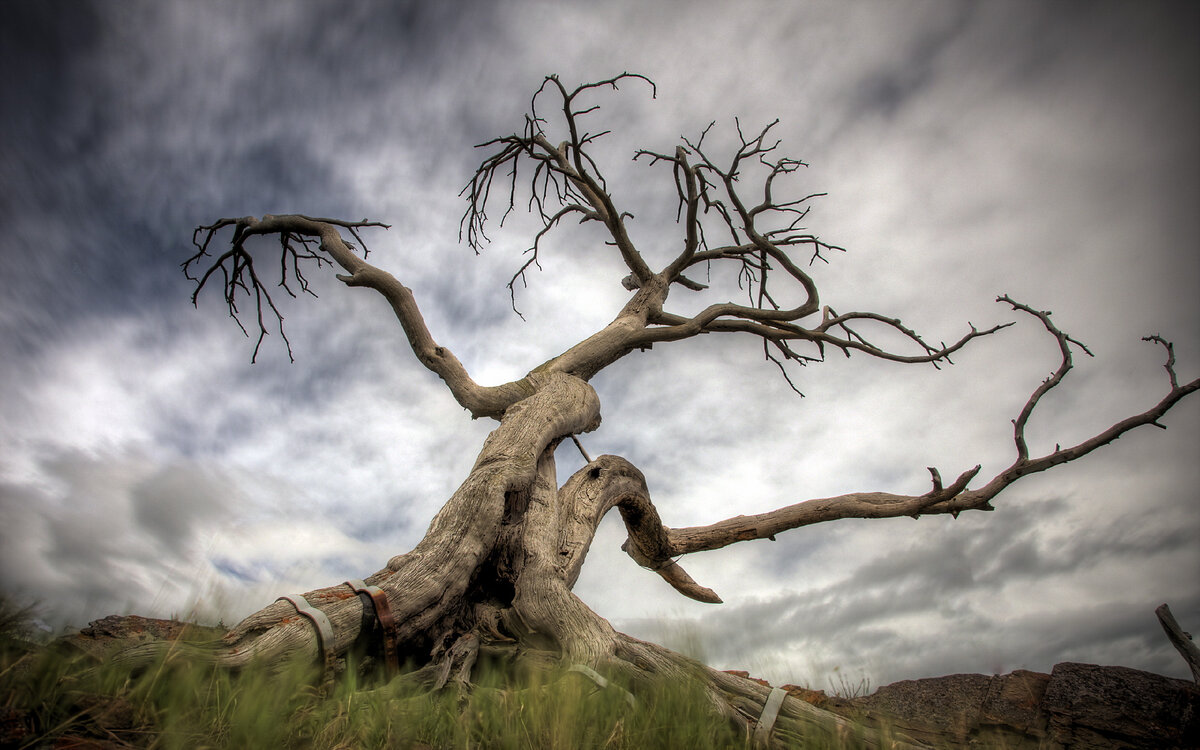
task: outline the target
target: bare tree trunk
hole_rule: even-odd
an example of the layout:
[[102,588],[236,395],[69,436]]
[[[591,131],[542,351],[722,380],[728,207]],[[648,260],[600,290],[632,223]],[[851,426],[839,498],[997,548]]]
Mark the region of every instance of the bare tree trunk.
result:
[[[395,622],[401,655],[419,669],[408,678],[436,690],[448,685],[468,688],[480,653],[517,663],[578,665],[637,686],[653,680],[700,681],[714,710],[752,731],[763,711],[771,690],[746,679],[722,673],[662,647],[617,632],[572,592],[600,520],[611,508],[618,507],[631,534],[626,550],[642,564],[653,568],[681,592],[701,600],[720,601],[713,592],[697,585],[668,557],[667,532],[650,502],[642,474],[624,459],[601,455],[558,487],[553,452],[559,441],[599,425],[599,403],[590,385],[573,376],[551,373],[529,376],[535,392],[507,409],[496,429],[489,435],[469,476],[433,520],[425,536],[410,553],[397,556],[364,582],[384,590]],[[348,585],[342,584],[304,593],[304,599],[328,619],[330,630],[327,642],[290,601],[277,601],[246,618],[227,633],[219,647],[198,654],[231,668],[305,655],[320,664],[327,652],[337,671],[347,669],[347,655],[361,634],[365,605]],[[852,729],[842,718],[788,697],[771,732],[778,747],[803,739],[845,737]],[[142,662],[159,652],[152,644],[125,651],[120,658],[129,663]]]
[[[953,343],[934,346],[895,317],[864,311],[838,313],[822,303],[814,280],[791,255],[801,248],[815,260],[842,248],[826,243],[799,226],[816,194],[783,198],[778,187],[804,163],[778,154],[768,125],[755,135],[738,128],[733,159],[710,159],[704,131],[694,142],[684,139],[673,153],[637,152],[635,158],[671,168],[684,239],[678,255],[657,272],[634,245],[624,223],[633,215],[618,208],[589,146],[598,136],[579,122],[598,109],[583,100],[618,83],[649,80],[633,73],[569,89],[551,75],[534,96],[558,97],[566,139],[556,143],[547,134],[549,120],[532,110],[523,131],[482,144],[492,149],[463,191],[468,203],[461,230],[471,248],[481,248],[493,181],[499,174],[509,211],[516,205],[517,164],[531,167],[531,207],[544,223],[509,289],[537,262],[541,238],[568,218],[602,224],[630,274],[622,283],[632,295],[611,323],[511,383],[481,387],[450,350],[434,341],[411,291],[393,275],[369,263],[359,230],[383,224],[285,215],[220,219],[193,234],[196,251],[183,268],[196,283],[193,301],[210,279],[223,279],[224,300],[235,320],[247,297],[257,313],[258,346],[268,331],[263,316],[283,319],[254,265],[248,239],[272,236],[279,241],[280,285],[308,290],[302,266],[335,264],[345,285],[375,290],[389,303],[417,360],[437,376],[472,417],[497,419],[468,477],[438,513],[421,542],[364,581],[382,591],[401,655],[418,669],[403,679],[433,688],[467,686],[480,653],[531,663],[566,662],[636,684],[650,679],[697,680],[715,709],[770,744],[824,743],[850,731],[842,719],[745,679],[720,673],[658,646],[618,633],[571,592],[601,519],[615,506],[629,530],[625,552],[690,598],[719,604],[718,594],[692,580],[673,558],[835,519],[914,516],[992,509],[991,500],[1019,478],[1079,459],[1143,425],[1154,425],[1181,400],[1200,389],[1200,380],[1178,381],[1172,344],[1156,335],[1146,339],[1165,348],[1168,389],[1158,402],[1080,443],[1031,456],[1025,433],[1032,411],[1073,369],[1073,353],[1090,351],[1051,322],[1050,314],[1003,296],[997,300],[1039,321],[1059,345],[1060,365],[1031,395],[1013,422],[1014,462],[978,488],[968,488],[981,468],[976,465],[945,486],[937,469],[931,468],[932,488],[922,495],[864,492],[812,500],[698,527],[674,529],[663,526],[640,471],[621,457],[600,456],[558,486],[553,451],[561,441],[599,426],[600,404],[588,380],[629,353],[708,334],[754,336],[762,341],[764,355],[788,377],[785,362],[818,363],[829,350],[910,364],[941,364],[973,340],[996,333],[1013,323],[970,329]],[[304,654],[339,669],[371,620],[371,604],[355,592],[363,586],[340,584],[273,603],[233,627],[210,658],[228,667]],[[689,318],[666,309],[670,289],[704,290],[684,273],[716,265],[738,269],[738,288],[750,291],[750,303],[715,302]],[[785,309],[773,297],[781,281],[800,293],[796,307]],[[232,227],[231,246],[218,255],[210,250],[216,232]],[[906,343],[896,351],[872,342],[873,330]],[[146,647],[127,652],[126,659],[141,660],[154,651]],[[731,244],[709,246],[708,237],[729,237]]]

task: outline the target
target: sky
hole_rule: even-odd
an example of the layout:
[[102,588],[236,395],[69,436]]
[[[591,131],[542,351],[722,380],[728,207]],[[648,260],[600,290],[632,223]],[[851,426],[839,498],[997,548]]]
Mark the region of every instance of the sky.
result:
[[[1005,293],[1042,310],[1092,351],[1038,410],[1028,426],[1033,452],[1073,443],[1155,403],[1167,390],[1163,351],[1139,338],[1155,333],[1174,341],[1180,379],[1200,373],[1200,11],[1186,2],[488,2],[42,2],[4,3],[0,27],[0,592],[38,607],[49,628],[124,612],[232,623],[276,598],[371,573],[413,545],[467,472],[493,422],[473,420],[415,359],[381,297],[311,273],[318,299],[281,299],[295,363],[274,333],[257,356],[211,291],[194,307],[179,265],[191,252],[192,228],[222,217],[292,212],[390,223],[364,234],[375,262],[412,288],[433,332],[483,384],[512,380],[608,323],[627,298],[620,261],[589,228],[565,227],[549,239],[512,312],[507,288],[537,225],[515,214],[478,256],[458,240],[462,189],[484,154],[474,145],[520,129],[533,92],[550,73],[573,85],[631,71],[654,79],[595,96],[599,162],[644,254],[661,265],[681,240],[669,171],[630,160],[637,147],[664,152],[716,122],[705,144],[730,154],[737,121],[756,129],[778,118],[782,152],[808,162],[791,189],[819,193],[806,226],[846,250],[811,268],[827,305],[892,314],[936,341],[1013,319],[1018,325],[973,343],[942,370],[839,356],[791,373],[799,398],[750,339],[703,337],[627,357],[595,378],[604,424],[582,440],[589,453],[623,455],[644,472],[665,524],[684,527],[856,490],[924,493],[930,465],[950,477],[978,463],[989,478],[1013,460],[1012,422],[1031,391],[1059,364],[1053,339],[994,300]],[[1118,664],[1186,677],[1152,610],[1166,601],[1185,628],[1200,628],[1200,399],[1192,397],[1165,417],[1166,432],[1144,427],[1078,462],[1021,481],[996,499],[994,513],[829,523],[682,559],[683,566],[726,601],[716,607],[685,600],[618,550],[625,533],[615,513],[602,524],[575,592],[620,630],[783,683],[887,682],[959,672],[1047,671],[1060,661]],[[706,293],[674,292],[669,306],[682,312],[739,292],[717,283]],[[560,482],[583,463],[570,443],[558,451]]]

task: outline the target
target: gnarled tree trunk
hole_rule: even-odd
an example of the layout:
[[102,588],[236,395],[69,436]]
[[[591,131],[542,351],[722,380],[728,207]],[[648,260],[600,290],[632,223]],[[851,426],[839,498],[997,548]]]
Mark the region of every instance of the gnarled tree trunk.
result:
[[[712,591],[697,585],[669,556],[674,552],[638,469],[617,456],[599,456],[558,486],[553,453],[559,442],[599,425],[599,401],[589,384],[574,376],[554,372],[529,376],[533,392],[507,409],[486,442],[469,476],[436,516],[423,539],[409,553],[397,556],[363,582],[385,591],[404,658],[422,668],[409,678],[437,690],[448,683],[467,686],[480,653],[515,663],[578,665],[635,685],[652,680],[701,680],[713,709],[753,731],[772,691],[751,680],[716,671],[660,646],[619,633],[572,592],[600,520],[616,506],[630,531],[626,550],[641,564],[657,571],[681,593],[701,601],[720,602]],[[305,600],[329,619],[329,641],[288,601],[282,599],[249,616],[228,632],[218,648],[199,652],[226,667],[308,655],[319,664],[327,654],[334,672],[348,668],[350,651],[374,616],[366,603],[345,583],[304,593]],[[781,742],[851,735],[855,730],[841,717],[790,698],[783,705],[771,733]],[[125,652],[123,659],[138,662],[158,652],[159,646],[147,645]]]
[[[559,442],[599,427],[601,406],[589,379],[630,352],[710,333],[760,337],[766,358],[776,364],[820,361],[827,347],[902,363],[942,363],[966,344],[1012,324],[970,330],[951,345],[932,346],[898,319],[871,312],[838,313],[821,304],[815,282],[789,255],[799,245],[815,255],[839,249],[798,228],[813,195],[787,201],[772,191],[802,163],[775,155],[766,128],[750,139],[742,134],[728,166],[718,165],[702,148],[705,134],[670,153],[638,152],[651,163],[671,166],[683,233],[683,251],[656,272],[631,241],[625,226],[629,214],[618,209],[587,147],[594,137],[578,126],[595,108],[578,101],[596,90],[642,76],[626,75],[569,90],[551,76],[539,90],[524,132],[489,141],[496,153],[484,160],[464,192],[470,203],[462,224],[469,244],[479,248],[493,179],[513,180],[507,207],[514,205],[517,163],[533,166],[531,203],[545,223],[509,287],[537,260],[540,239],[568,216],[602,224],[631,274],[623,282],[632,296],[610,324],[511,383],[488,387],[477,385],[451,351],[433,340],[411,291],[341,236],[380,224],[293,215],[229,218],[198,228],[185,272],[212,259],[197,281],[196,296],[213,276],[223,277],[225,300],[236,320],[238,297],[254,299],[260,342],[267,331],[263,312],[281,317],[256,271],[248,240],[273,235],[282,249],[282,284],[308,289],[301,265],[336,263],[346,286],[372,288],[390,304],[417,359],[444,381],[454,398],[474,416],[498,420],[465,481],[437,514],[421,542],[363,581],[382,590],[401,655],[417,669],[406,678],[437,690],[449,684],[467,687],[480,654],[517,661],[568,663],[636,685],[649,679],[700,680],[714,710],[755,731],[757,740],[781,745],[804,738],[831,737],[850,731],[841,718],[748,680],[712,670],[681,655],[617,632],[571,592],[601,519],[615,506],[629,530],[625,551],[689,598],[719,604],[717,594],[692,580],[674,558],[846,517],[876,518],[989,510],[996,495],[1022,477],[1081,457],[1141,425],[1154,424],[1200,382],[1178,383],[1171,344],[1155,335],[1148,339],[1166,348],[1169,390],[1155,405],[1074,446],[1031,458],[1025,437],[1026,423],[1042,397],[1061,383],[1073,366],[1072,351],[1089,351],[1051,323],[1049,314],[1003,296],[999,301],[1038,320],[1060,346],[1061,364],[1032,394],[1013,423],[1016,457],[1010,466],[978,488],[969,488],[980,467],[969,468],[947,485],[932,467],[932,489],[920,495],[866,492],[804,501],[755,516],[730,518],[704,527],[674,529],[663,525],[640,471],[621,457],[599,456],[558,486],[553,453]],[[344,583],[304,594],[310,612],[297,599],[276,601],[230,630],[212,658],[227,667],[303,654],[336,666],[362,636],[377,637],[370,601]],[[735,264],[751,296],[751,304],[716,303],[689,318],[665,310],[670,289],[704,290],[684,272],[713,264]],[[568,138],[554,146],[536,109],[538,95],[558,94]],[[782,310],[774,301],[767,282],[780,276],[802,295],[797,307]],[[871,343],[863,326],[901,335],[913,352],[893,351]],[[232,246],[215,258],[208,252],[215,233],[232,226]],[[746,200],[748,172],[759,169],[763,187],[759,203]],[[731,244],[711,247],[705,238],[709,236],[732,236]],[[145,658],[148,648],[127,653],[129,659]]]

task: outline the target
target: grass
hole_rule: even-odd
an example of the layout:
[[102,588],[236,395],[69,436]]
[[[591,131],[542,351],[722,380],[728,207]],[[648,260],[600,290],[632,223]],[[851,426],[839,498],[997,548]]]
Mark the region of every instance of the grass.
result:
[[833,668],[833,673],[829,678],[830,689],[835,697],[850,699],[871,695],[871,684],[868,676],[862,676],[856,681],[846,676],[839,666]]
[[549,750],[584,748],[716,748],[745,747],[744,737],[729,724],[709,713],[697,686],[658,686],[640,691],[633,708],[620,688],[601,689],[578,673],[554,672],[519,676],[484,668],[469,698],[450,691],[429,695],[405,689],[400,682],[365,690],[348,675],[325,694],[316,688],[315,671],[309,664],[290,664],[281,669],[249,668],[238,674],[210,668],[176,651],[138,673],[58,648],[36,648],[18,639],[0,636],[0,748],[69,747],[74,742],[86,747],[187,749],[212,748],[542,748]]
[[[432,694],[415,688],[413,679],[359,684],[355,669],[321,690],[315,665],[298,662],[273,667],[253,666],[236,673],[213,668],[189,656],[186,648],[172,648],[151,665],[135,670],[99,660],[61,642],[52,642],[31,625],[37,609],[17,606],[0,594],[0,750],[86,748],[90,750],[263,748],[302,749],[412,748],[416,750],[475,748],[569,750],[597,748],[684,749],[748,748],[746,734],[712,712],[699,683],[641,685],[632,706],[625,685],[601,689],[585,675],[560,669],[521,671],[481,662],[472,677],[476,684],[468,695],[451,689]],[[862,693],[866,686],[842,680],[834,692]],[[212,630],[197,630],[190,637],[211,638]]]

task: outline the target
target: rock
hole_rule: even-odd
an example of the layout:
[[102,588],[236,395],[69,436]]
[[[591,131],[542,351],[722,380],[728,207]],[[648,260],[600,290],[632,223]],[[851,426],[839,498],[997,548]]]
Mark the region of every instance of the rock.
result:
[[[946,742],[964,745],[981,723],[984,702],[992,688],[993,677],[975,674],[958,674],[944,677],[902,681],[882,687],[873,694],[847,701],[852,706],[849,718],[883,728],[898,730],[918,740],[931,743]],[[826,706],[830,710],[839,711],[838,707]]]
[[899,732],[936,747],[1060,750],[1158,750],[1200,748],[1200,685],[1128,668],[1066,663],[1055,666],[1050,674],[1019,670],[1007,675],[964,674],[899,682],[884,686],[869,696],[843,698],[793,685],[783,686],[791,696],[881,731]]
[[150,618],[134,615],[120,616],[112,615],[92,622],[76,634],[65,636],[57,640],[54,647],[74,649],[101,660],[113,652],[139,643],[163,640],[216,640],[225,633],[222,629],[163,619]]
[[1062,663],[1054,667],[1042,706],[1049,718],[1049,736],[1065,748],[1200,748],[1200,688],[1196,684],[1124,667],[1104,667],[1086,664]]
[[1040,708],[1050,679],[1048,674],[1023,670],[1017,670],[1007,675],[993,677],[980,713],[981,724],[1005,727],[1039,738],[1045,735],[1046,720]]

